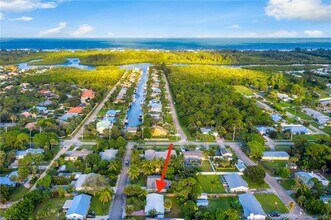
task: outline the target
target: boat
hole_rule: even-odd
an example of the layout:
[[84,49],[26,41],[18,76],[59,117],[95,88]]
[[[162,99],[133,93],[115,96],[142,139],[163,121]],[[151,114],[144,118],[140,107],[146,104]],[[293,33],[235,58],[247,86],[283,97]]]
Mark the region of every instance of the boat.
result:
[[139,117],[138,117],[141,122],[143,118],[143,115],[141,114],[139,114]]

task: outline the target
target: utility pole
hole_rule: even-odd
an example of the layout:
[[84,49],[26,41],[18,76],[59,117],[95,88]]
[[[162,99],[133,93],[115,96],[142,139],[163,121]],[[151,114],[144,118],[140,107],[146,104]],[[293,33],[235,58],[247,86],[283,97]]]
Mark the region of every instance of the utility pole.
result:
[[233,142],[235,138],[236,127],[234,125],[233,138]]
[[82,140],[83,142],[84,134],[84,124],[82,127]]

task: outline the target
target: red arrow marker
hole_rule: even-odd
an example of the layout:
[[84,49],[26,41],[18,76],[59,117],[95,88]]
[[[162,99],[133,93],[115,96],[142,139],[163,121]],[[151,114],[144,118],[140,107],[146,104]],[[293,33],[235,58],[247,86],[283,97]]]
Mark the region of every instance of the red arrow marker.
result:
[[170,159],[171,153],[173,146],[173,144],[170,144],[168,149],[167,156],[166,158],[164,167],[162,171],[162,175],[160,180],[156,180],[157,191],[159,192],[163,190],[162,189],[166,186],[166,181],[165,183],[164,178],[166,174],[167,169]]

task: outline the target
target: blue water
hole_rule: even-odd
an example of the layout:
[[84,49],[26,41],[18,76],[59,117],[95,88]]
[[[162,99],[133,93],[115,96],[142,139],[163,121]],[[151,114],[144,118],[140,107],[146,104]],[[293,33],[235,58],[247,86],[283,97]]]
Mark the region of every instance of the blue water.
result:
[[0,38],[0,49],[46,49],[50,50],[59,49],[88,49],[97,48],[101,49],[106,48],[124,48],[147,49],[167,49],[171,50],[194,49],[227,49],[250,50],[290,50],[295,48],[318,49],[318,48],[331,49],[331,38],[252,38],[207,38],[183,39],[185,38],[177,39],[173,38],[169,39],[165,38],[153,39],[134,38],[108,39],[102,39],[98,38],[94,39],[28,39],[3,38]]
[[142,73],[137,86],[135,96],[135,102],[133,102],[131,107],[127,113],[128,122],[127,127],[137,127],[143,122],[139,120],[139,115],[143,113],[142,111],[142,107],[141,102],[144,98],[145,93],[144,88],[146,84],[148,77],[148,67],[152,65],[151,64],[143,63],[139,64],[125,65],[121,67],[127,69],[131,69],[138,68],[142,70]]
[[93,66],[85,65],[81,65],[80,63],[80,59],[78,58],[68,58],[66,62],[62,64],[44,65],[33,65],[34,61],[35,62],[39,60],[34,60],[29,62],[21,63],[19,64],[19,68],[22,69],[30,69],[43,67],[47,67],[47,68],[52,66],[53,67],[59,66],[66,67],[73,67],[86,70],[92,70],[96,68]]

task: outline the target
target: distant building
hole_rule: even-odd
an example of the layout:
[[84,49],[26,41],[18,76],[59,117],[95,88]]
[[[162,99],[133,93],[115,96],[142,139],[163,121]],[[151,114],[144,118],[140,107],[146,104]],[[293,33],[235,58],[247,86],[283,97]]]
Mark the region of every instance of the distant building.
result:
[[257,126],[255,127],[261,135],[265,135],[267,133],[271,131],[275,131],[275,128],[268,126]]
[[86,156],[92,153],[93,153],[93,151],[85,149],[84,147],[82,150],[68,151],[67,152],[65,158],[65,160],[70,161],[74,161],[78,159],[79,158],[83,158],[84,160]]
[[277,93],[277,97],[281,100],[285,102],[293,101],[292,97],[291,99],[287,94],[281,93]]
[[[147,177],[146,188],[148,192],[155,192],[157,191],[156,180],[160,180],[161,176],[159,175],[151,175]],[[171,181],[169,180],[164,179],[165,183],[166,181],[166,186],[164,188],[161,192],[166,192],[166,188],[167,190],[171,185]]]
[[111,129],[113,125],[112,123],[107,120],[101,120],[103,121],[99,121],[96,125],[96,130],[97,130],[99,134],[104,134],[104,130],[109,129]]
[[106,149],[108,150],[104,150],[104,151],[99,153],[100,156],[102,160],[106,160],[109,161],[116,158],[117,152],[118,154],[118,149]]
[[93,198],[89,195],[85,194],[81,194],[76,196],[75,196],[73,200],[67,200],[64,205],[63,208],[65,211],[67,207],[68,209],[68,210],[65,215],[66,219],[70,219],[75,220],[81,219],[82,220],[86,218],[90,206],[91,198]]
[[208,194],[206,193],[202,193],[197,199],[196,204],[197,202],[197,206],[201,206],[206,207],[209,205],[208,196]]
[[301,181],[304,184],[308,187],[312,187],[314,184],[313,178],[314,180],[314,178],[318,180],[318,181],[322,183],[322,185],[327,186],[329,185],[329,180],[328,180],[320,174],[319,173],[315,173],[311,172],[312,173],[301,171],[295,173],[295,177]]
[[247,192],[249,188],[247,183],[241,176],[236,173],[232,173],[234,174],[230,174],[224,175],[225,182],[227,185],[229,192],[233,192],[231,193],[238,192]]
[[328,204],[331,200],[331,195],[323,195],[325,196],[320,196],[320,200],[325,204]]
[[283,130],[285,131],[289,131],[294,134],[312,134],[311,130],[310,130],[302,125],[298,124],[283,124],[281,125]]
[[[169,151],[165,150],[167,151],[160,151],[150,150],[146,150],[144,156],[146,160],[150,160],[156,158],[166,159],[167,153]],[[177,155],[175,150],[172,150],[171,152],[171,156],[175,155],[175,156]]]
[[308,108],[304,108],[302,109],[307,115],[311,116],[321,125],[327,124],[327,123],[330,119],[330,117],[323,114],[315,110]]
[[82,103],[86,103],[86,102],[91,100],[91,99],[95,98],[95,92],[94,94],[93,90],[89,90],[85,89],[87,90],[83,90],[81,96],[81,101]]
[[77,114],[79,113],[66,113],[64,114],[60,117],[58,118],[62,121],[67,121],[72,118],[79,115]]
[[20,159],[24,158],[27,154],[43,154],[44,152],[44,150],[40,148],[32,149],[34,148],[30,148],[26,150],[16,151],[16,159]]
[[290,157],[288,153],[284,151],[266,151],[262,153],[264,154],[263,155],[261,159],[264,160],[289,160]]
[[80,114],[83,110],[84,108],[79,106],[77,107],[73,107],[69,109],[67,113],[71,113],[72,115],[72,113],[76,114]]
[[239,194],[239,201],[243,208],[244,215],[245,219],[250,220],[264,220],[266,217],[266,215],[260,204],[255,197],[251,194],[246,193],[244,194]]
[[283,120],[283,118],[278,114],[272,114],[270,115],[272,120],[276,123],[277,123]]
[[205,160],[206,158],[203,151],[197,150],[199,151],[187,151],[183,152],[184,159],[187,160],[192,159],[201,160]]
[[164,218],[165,209],[164,208],[164,196],[160,194],[152,193],[153,194],[148,194],[146,197],[145,215],[149,216],[149,211],[152,210],[156,210],[157,216],[157,218]]
[[149,103],[148,107],[150,108],[149,112],[162,112],[162,105],[160,100],[154,99],[152,100],[150,100]]

